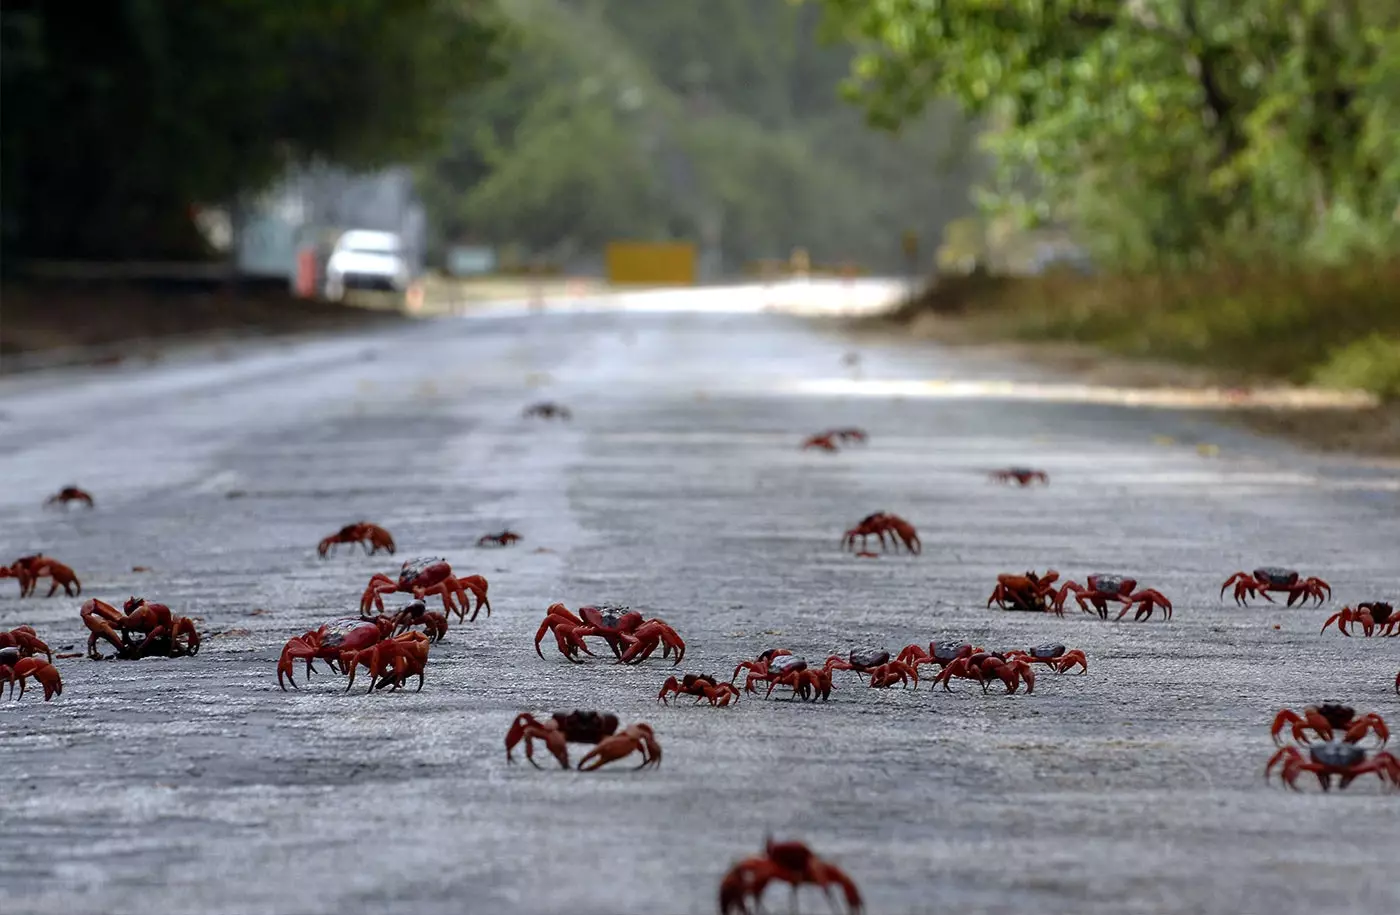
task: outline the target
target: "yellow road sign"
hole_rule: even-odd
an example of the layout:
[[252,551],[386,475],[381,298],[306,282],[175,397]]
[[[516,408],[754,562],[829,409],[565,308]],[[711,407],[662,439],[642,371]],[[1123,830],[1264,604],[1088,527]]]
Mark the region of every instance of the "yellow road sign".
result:
[[618,284],[667,285],[694,285],[696,281],[696,246],[690,243],[674,242],[609,242],[604,253],[609,283]]

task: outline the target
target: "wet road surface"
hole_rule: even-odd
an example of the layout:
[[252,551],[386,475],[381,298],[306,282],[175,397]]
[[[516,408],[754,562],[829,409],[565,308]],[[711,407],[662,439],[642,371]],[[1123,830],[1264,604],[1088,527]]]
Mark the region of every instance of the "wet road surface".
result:
[[[685,308],[532,314],[519,309],[378,332],[198,354],[152,366],[46,373],[0,380],[0,542],[4,557],[42,549],[75,567],[88,595],[116,602],[139,593],[201,619],[207,641],[197,658],[127,662],[61,661],[63,698],[0,703],[0,898],[7,913],[714,912],[718,877],[771,834],[804,838],[860,882],[871,913],[1393,913],[1400,910],[1400,798],[1368,776],[1343,794],[1291,793],[1262,779],[1274,711],[1334,697],[1400,722],[1400,641],[1318,635],[1322,621],[1345,601],[1400,597],[1400,476],[1217,428],[1202,414],[1016,398],[1037,372],[923,344],[862,344],[857,366],[842,362],[850,341],[789,314]],[[566,664],[548,644],[542,662],[530,642],[550,602],[625,602],[669,621],[688,642],[682,671],[729,674],[738,660],[781,645],[816,661],[854,647],[964,638],[999,649],[1058,641],[1088,653],[1088,675],[1041,674],[1034,695],[867,688],[846,672],[825,705],[746,699],[730,709],[655,704],[670,662]],[[353,609],[369,576],[425,553],[489,578],[494,609],[434,646],[423,691],[343,694],[338,677],[324,672],[300,692],[280,692],[273,668],[286,639]],[[653,724],[666,753],[660,770],[583,773],[505,765],[501,738],[516,712],[596,708]],[[1096,570],[1129,572],[1176,601],[1173,621],[1138,624],[1002,613],[983,606],[998,572],[1050,567],[1079,580]],[[1234,608],[1217,595],[1229,573],[1268,564],[1291,565],[1330,581],[1336,597],[1321,609]],[[893,510],[919,526],[924,555],[857,559],[837,549],[841,531],[875,509]],[[0,628],[30,622],[54,646],[84,645],[77,598],[20,599],[8,580],[0,590]],[[315,555],[319,538],[361,517],[392,530],[400,556]],[[806,434],[848,424],[866,428],[872,440],[835,455],[797,450]],[[1044,467],[1051,486],[1022,490],[989,484],[985,471],[1011,462]],[[94,493],[96,510],[43,511],[43,496],[70,482]],[[569,423],[522,419],[522,407],[547,397],[573,408]],[[477,536],[509,526],[525,538],[512,549],[475,549]],[[923,395],[887,393],[899,380],[927,380]],[[803,911],[825,911],[820,892],[806,889]]]

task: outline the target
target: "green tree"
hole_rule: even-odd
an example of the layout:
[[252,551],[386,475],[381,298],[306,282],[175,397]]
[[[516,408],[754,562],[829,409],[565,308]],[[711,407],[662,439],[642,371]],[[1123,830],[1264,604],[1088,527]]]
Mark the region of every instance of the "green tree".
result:
[[30,255],[106,257],[189,255],[197,249],[188,210],[194,203],[223,201],[263,186],[293,162],[320,159],[356,166],[378,165],[420,152],[441,137],[448,101],[496,72],[499,27],[486,4],[455,0],[116,0],[81,7],[52,3],[6,4],[0,19],[3,77],[1,171],[6,248]]
[[990,126],[986,141],[999,166],[985,202],[1033,221],[1057,219],[1082,225],[1104,253],[1128,263],[1236,248],[1308,249],[1316,255],[1341,255],[1360,247],[1392,244],[1400,179],[1395,159],[1400,113],[1395,104],[1400,10],[1394,4],[1339,0],[823,0],[831,35],[866,43],[846,90],[878,125],[896,128],[936,98],[951,98]]

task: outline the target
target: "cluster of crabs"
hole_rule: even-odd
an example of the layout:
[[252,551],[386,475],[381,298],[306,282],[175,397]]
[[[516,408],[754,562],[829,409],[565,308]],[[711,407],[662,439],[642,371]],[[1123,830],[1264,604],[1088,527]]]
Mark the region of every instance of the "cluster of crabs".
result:
[[[1329,791],[1336,777],[1339,789],[1346,789],[1356,778],[1374,773],[1386,787],[1400,788],[1400,758],[1383,749],[1389,740],[1388,727],[1380,715],[1373,713],[1358,715],[1352,707],[1334,703],[1323,703],[1307,707],[1301,712],[1283,708],[1276,716],[1270,732],[1279,748],[1266,764],[1265,779],[1269,778],[1277,765],[1283,785],[1298,791],[1297,779],[1307,773],[1314,775],[1323,791]],[[1285,742],[1285,735],[1292,738],[1292,743]]]

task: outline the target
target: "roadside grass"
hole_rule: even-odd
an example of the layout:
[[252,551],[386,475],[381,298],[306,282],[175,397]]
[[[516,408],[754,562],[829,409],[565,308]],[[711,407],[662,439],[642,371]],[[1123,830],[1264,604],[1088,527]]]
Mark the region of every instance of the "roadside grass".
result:
[[1388,400],[1400,400],[1400,260],[1378,260],[1340,267],[1273,264],[1223,265],[1199,272],[1088,276],[1067,271],[1027,277],[978,274],[944,277],[902,308],[896,317],[911,320],[923,312],[958,319],[977,337],[1082,342],[1121,354],[1209,367],[1245,379],[1285,379],[1292,382],[1368,390]]

